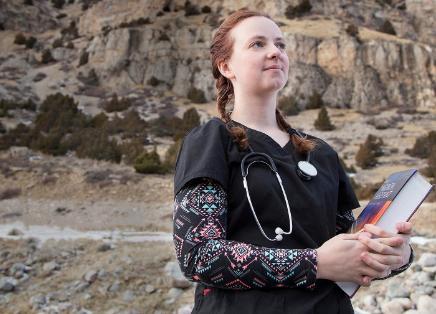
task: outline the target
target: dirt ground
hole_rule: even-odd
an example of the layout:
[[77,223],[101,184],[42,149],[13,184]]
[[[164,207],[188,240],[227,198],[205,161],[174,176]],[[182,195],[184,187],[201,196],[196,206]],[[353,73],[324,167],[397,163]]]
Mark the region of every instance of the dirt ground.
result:
[[[44,296],[47,314],[49,306],[66,308],[61,313],[113,313],[176,313],[179,308],[193,303],[193,288],[174,290],[171,278],[166,275],[164,269],[167,263],[175,261],[174,251],[171,241],[133,243],[112,241],[109,248],[102,247],[104,241],[80,240],[49,241],[38,245],[27,239],[16,240],[0,239],[0,275],[9,276],[16,263],[32,265],[26,274],[30,277],[19,284],[14,292],[0,295],[0,313],[38,313],[38,296]],[[72,156],[51,157],[22,148],[15,148],[10,151],[0,153],[0,224],[8,224],[18,221],[31,225],[66,227],[84,231],[103,230],[156,231],[170,233],[172,229],[173,175],[139,175],[129,166],[76,158]],[[368,133],[377,132],[385,138],[387,149],[397,148],[397,151],[381,159],[380,165],[374,170],[359,170],[354,178],[363,183],[380,182],[391,172],[410,165],[422,169],[426,162],[404,154],[404,149],[413,146],[414,138],[426,134],[435,123],[431,115],[415,124],[413,118],[407,117],[397,124],[397,129],[377,130],[358,113],[338,109],[330,111],[332,122],[339,127],[335,132],[321,132],[314,130],[311,123],[315,118],[317,110],[309,110],[289,119],[292,125],[323,138],[336,149],[350,165],[356,150]],[[413,219],[414,235],[436,238],[436,202],[423,204]],[[214,106],[204,106],[202,114],[216,115]],[[83,276],[90,272],[98,273],[97,278],[88,282]],[[402,137],[395,136],[399,129],[403,131]],[[361,199],[361,205],[365,207],[366,201]],[[383,114],[393,116],[395,112]]]

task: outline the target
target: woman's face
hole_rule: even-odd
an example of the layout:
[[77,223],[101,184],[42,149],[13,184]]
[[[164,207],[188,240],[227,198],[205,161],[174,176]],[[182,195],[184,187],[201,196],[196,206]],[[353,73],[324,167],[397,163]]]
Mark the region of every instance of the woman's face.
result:
[[289,60],[285,48],[285,44],[282,33],[279,28],[274,22],[267,18],[259,16],[255,16],[246,19],[237,24],[231,31],[230,35],[233,39],[233,49],[232,54],[225,67],[224,75],[232,81],[235,91],[241,89],[243,93],[256,94],[262,94],[277,91],[284,87],[288,79]]

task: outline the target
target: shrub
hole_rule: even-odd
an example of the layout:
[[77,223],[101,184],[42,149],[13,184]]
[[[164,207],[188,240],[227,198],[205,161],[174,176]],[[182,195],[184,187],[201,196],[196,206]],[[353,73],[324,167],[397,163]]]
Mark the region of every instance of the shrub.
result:
[[26,110],[34,111],[36,110],[36,106],[34,102],[30,99],[26,100],[28,101],[18,102],[10,100],[0,100],[0,117],[5,116],[9,116],[9,110],[23,109]]
[[5,30],[5,26],[4,26],[3,22],[0,22],[0,31],[4,31]]
[[205,14],[211,13],[211,10],[210,6],[209,6],[206,5],[202,7],[201,12]]
[[2,134],[6,133],[6,129],[0,120],[0,134]]
[[21,189],[19,188],[6,188],[6,189],[0,192],[0,200],[10,199],[13,198],[18,197],[21,193]]
[[309,96],[307,106],[306,104],[306,109],[318,109],[324,106],[321,95],[315,91],[312,93],[313,94]]
[[108,121],[108,119],[107,115],[103,112],[101,112],[93,117],[90,121],[89,123],[90,127],[95,128],[103,128],[107,125]]
[[183,137],[193,128],[200,125],[200,117],[196,109],[195,108],[191,108],[184,112],[184,113],[180,127],[177,129],[175,134],[173,137],[174,140],[178,140],[178,139]]
[[396,35],[396,32],[392,24],[389,20],[385,20],[384,22],[379,29],[379,31],[385,33],[393,35]]
[[70,49],[74,49],[74,45],[73,42],[69,41],[71,42],[68,42],[68,45],[67,43],[66,48]]
[[85,49],[83,50],[82,51],[79,59],[79,63],[78,65],[79,67],[88,63],[89,54]]
[[56,39],[55,39],[52,45],[53,49],[54,48],[62,47],[63,45],[62,39],[58,38]]
[[53,57],[50,50],[49,49],[45,49],[42,54],[41,61],[42,64],[48,64],[52,62],[56,61]]
[[35,37],[31,36],[26,40],[25,45],[25,47],[28,49],[32,49],[36,43],[37,41],[37,39]]
[[80,71],[77,77],[77,79],[83,83],[83,84],[91,86],[98,86],[99,84],[99,80],[97,75],[94,69],[92,69],[89,71],[87,76],[84,76]]
[[33,135],[31,129],[25,125],[20,122],[15,128],[10,130],[2,136],[0,138],[0,150],[5,150],[13,146],[25,146],[29,147],[32,140]]
[[61,9],[62,9],[65,3],[65,0],[51,0],[52,3],[54,8]]
[[122,119],[117,116],[112,120],[108,122],[107,129],[110,134],[118,134],[122,133],[124,138],[136,138],[134,137],[145,138],[146,136],[146,129],[148,125],[146,121],[142,120],[136,110],[129,110]]
[[284,96],[280,98],[278,104],[278,108],[282,111],[287,115],[298,115],[300,111],[300,108],[299,110],[298,105],[295,98],[292,96]]
[[436,180],[436,145],[434,145],[431,150],[428,157],[428,165],[425,171],[427,176],[435,178]]
[[154,87],[160,84],[161,82],[160,80],[153,76],[147,81],[147,84],[152,86]]
[[148,17],[147,18],[141,17],[141,18],[134,20],[133,20],[129,22],[124,22],[119,25],[120,28],[135,27],[143,25],[150,24],[151,23]]
[[26,5],[30,5],[28,6],[33,5],[33,0],[25,0],[22,2]]
[[174,136],[182,124],[182,119],[176,116],[168,117],[161,114],[160,114],[158,118],[149,121],[149,127],[150,125],[149,131],[156,136]]
[[37,132],[51,133],[51,132],[64,134],[72,132],[77,129],[85,127],[88,122],[86,116],[78,110],[77,105],[72,97],[59,93],[58,93],[47,96],[40,107],[40,111],[35,119],[34,127]]
[[436,131],[431,131],[426,135],[418,138],[415,142],[414,146],[410,149],[405,149],[405,153],[410,155],[411,156],[421,158],[426,158],[430,156],[430,153],[433,147],[436,147]]
[[158,40],[159,41],[170,41],[170,39],[166,33],[162,32],[159,37]]
[[63,142],[62,144],[63,135],[61,131],[56,130],[56,131],[46,134],[41,134],[31,143],[31,148],[42,151],[42,152],[56,156],[59,155],[64,155],[67,151],[67,147]]
[[74,39],[79,37],[78,29],[75,21],[71,21],[68,27],[61,29],[61,33],[63,38],[66,39]]
[[119,99],[116,93],[114,93],[111,99],[108,101],[103,102],[102,106],[103,108],[106,112],[118,112],[123,111],[127,109],[131,106],[131,100],[128,98],[121,98]]
[[59,14],[55,17],[58,19],[62,19],[68,16],[66,15],[68,14],[62,13]]
[[359,33],[359,31],[358,27],[354,24],[348,24],[347,28],[346,29],[346,33],[351,36],[353,37],[357,37]]
[[328,115],[328,113],[325,107],[322,107],[320,111],[319,112],[317,120],[315,120],[314,125],[317,130],[326,131],[334,130],[335,128],[333,124],[332,124]]
[[162,174],[167,172],[167,168],[161,162],[158,154],[155,147],[153,151],[151,152],[146,152],[142,153],[139,157],[136,158],[134,165],[135,170],[140,173],[149,174],[153,173],[158,174]]
[[206,99],[203,91],[194,87],[191,87],[188,92],[187,97],[189,99],[194,103],[206,103],[207,101]]
[[303,16],[305,14],[311,11],[312,7],[309,0],[303,0],[301,3],[296,6],[289,5],[286,9],[285,14],[285,16],[289,19],[291,19]]
[[14,44],[21,45],[25,45],[26,43],[26,38],[22,33],[18,33],[18,35],[17,33],[14,40]]
[[128,142],[121,144],[120,147],[123,157],[124,162],[129,165],[133,165],[135,162],[135,160],[145,152],[143,140],[139,138],[134,138],[136,139],[133,139]]
[[163,7],[162,11],[165,12],[171,12],[170,5],[168,4],[171,4],[167,2]]
[[189,16],[198,15],[200,14],[200,11],[197,5],[191,4],[190,1],[186,1],[185,4],[184,8],[185,10],[185,16]]
[[180,150],[182,143],[183,138],[179,138],[181,139],[176,140],[168,149],[165,154],[165,158],[164,163],[169,171],[175,168],[176,160],[178,153]]
[[79,158],[89,158],[99,160],[105,160],[114,162],[119,163],[121,159],[122,154],[120,148],[114,140],[110,140],[106,131],[101,129],[86,128],[75,134],[75,136],[79,138],[75,140],[79,143],[76,149],[76,153]]
[[365,142],[361,144],[355,158],[357,165],[363,169],[368,169],[374,167],[377,163],[377,158],[383,154],[382,149],[383,142],[382,139],[371,134],[369,134]]

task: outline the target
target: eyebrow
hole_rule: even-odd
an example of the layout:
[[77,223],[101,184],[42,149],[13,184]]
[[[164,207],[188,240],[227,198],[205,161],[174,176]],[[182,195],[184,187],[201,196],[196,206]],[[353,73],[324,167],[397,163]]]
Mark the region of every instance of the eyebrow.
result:
[[[258,35],[256,35],[252,37],[247,41],[249,41],[256,39],[260,39],[264,40],[268,39],[264,36]],[[283,41],[284,41],[284,38],[282,37],[277,37],[273,40],[278,41],[276,40]]]

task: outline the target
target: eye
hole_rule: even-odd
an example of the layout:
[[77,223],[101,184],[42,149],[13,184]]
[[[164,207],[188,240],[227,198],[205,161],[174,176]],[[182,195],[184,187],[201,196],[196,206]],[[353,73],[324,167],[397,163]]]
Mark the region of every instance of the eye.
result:
[[262,41],[256,41],[254,42],[253,42],[251,46],[254,47],[263,47],[264,45]]
[[283,50],[286,49],[286,44],[281,42],[277,43],[277,45],[279,48]]

